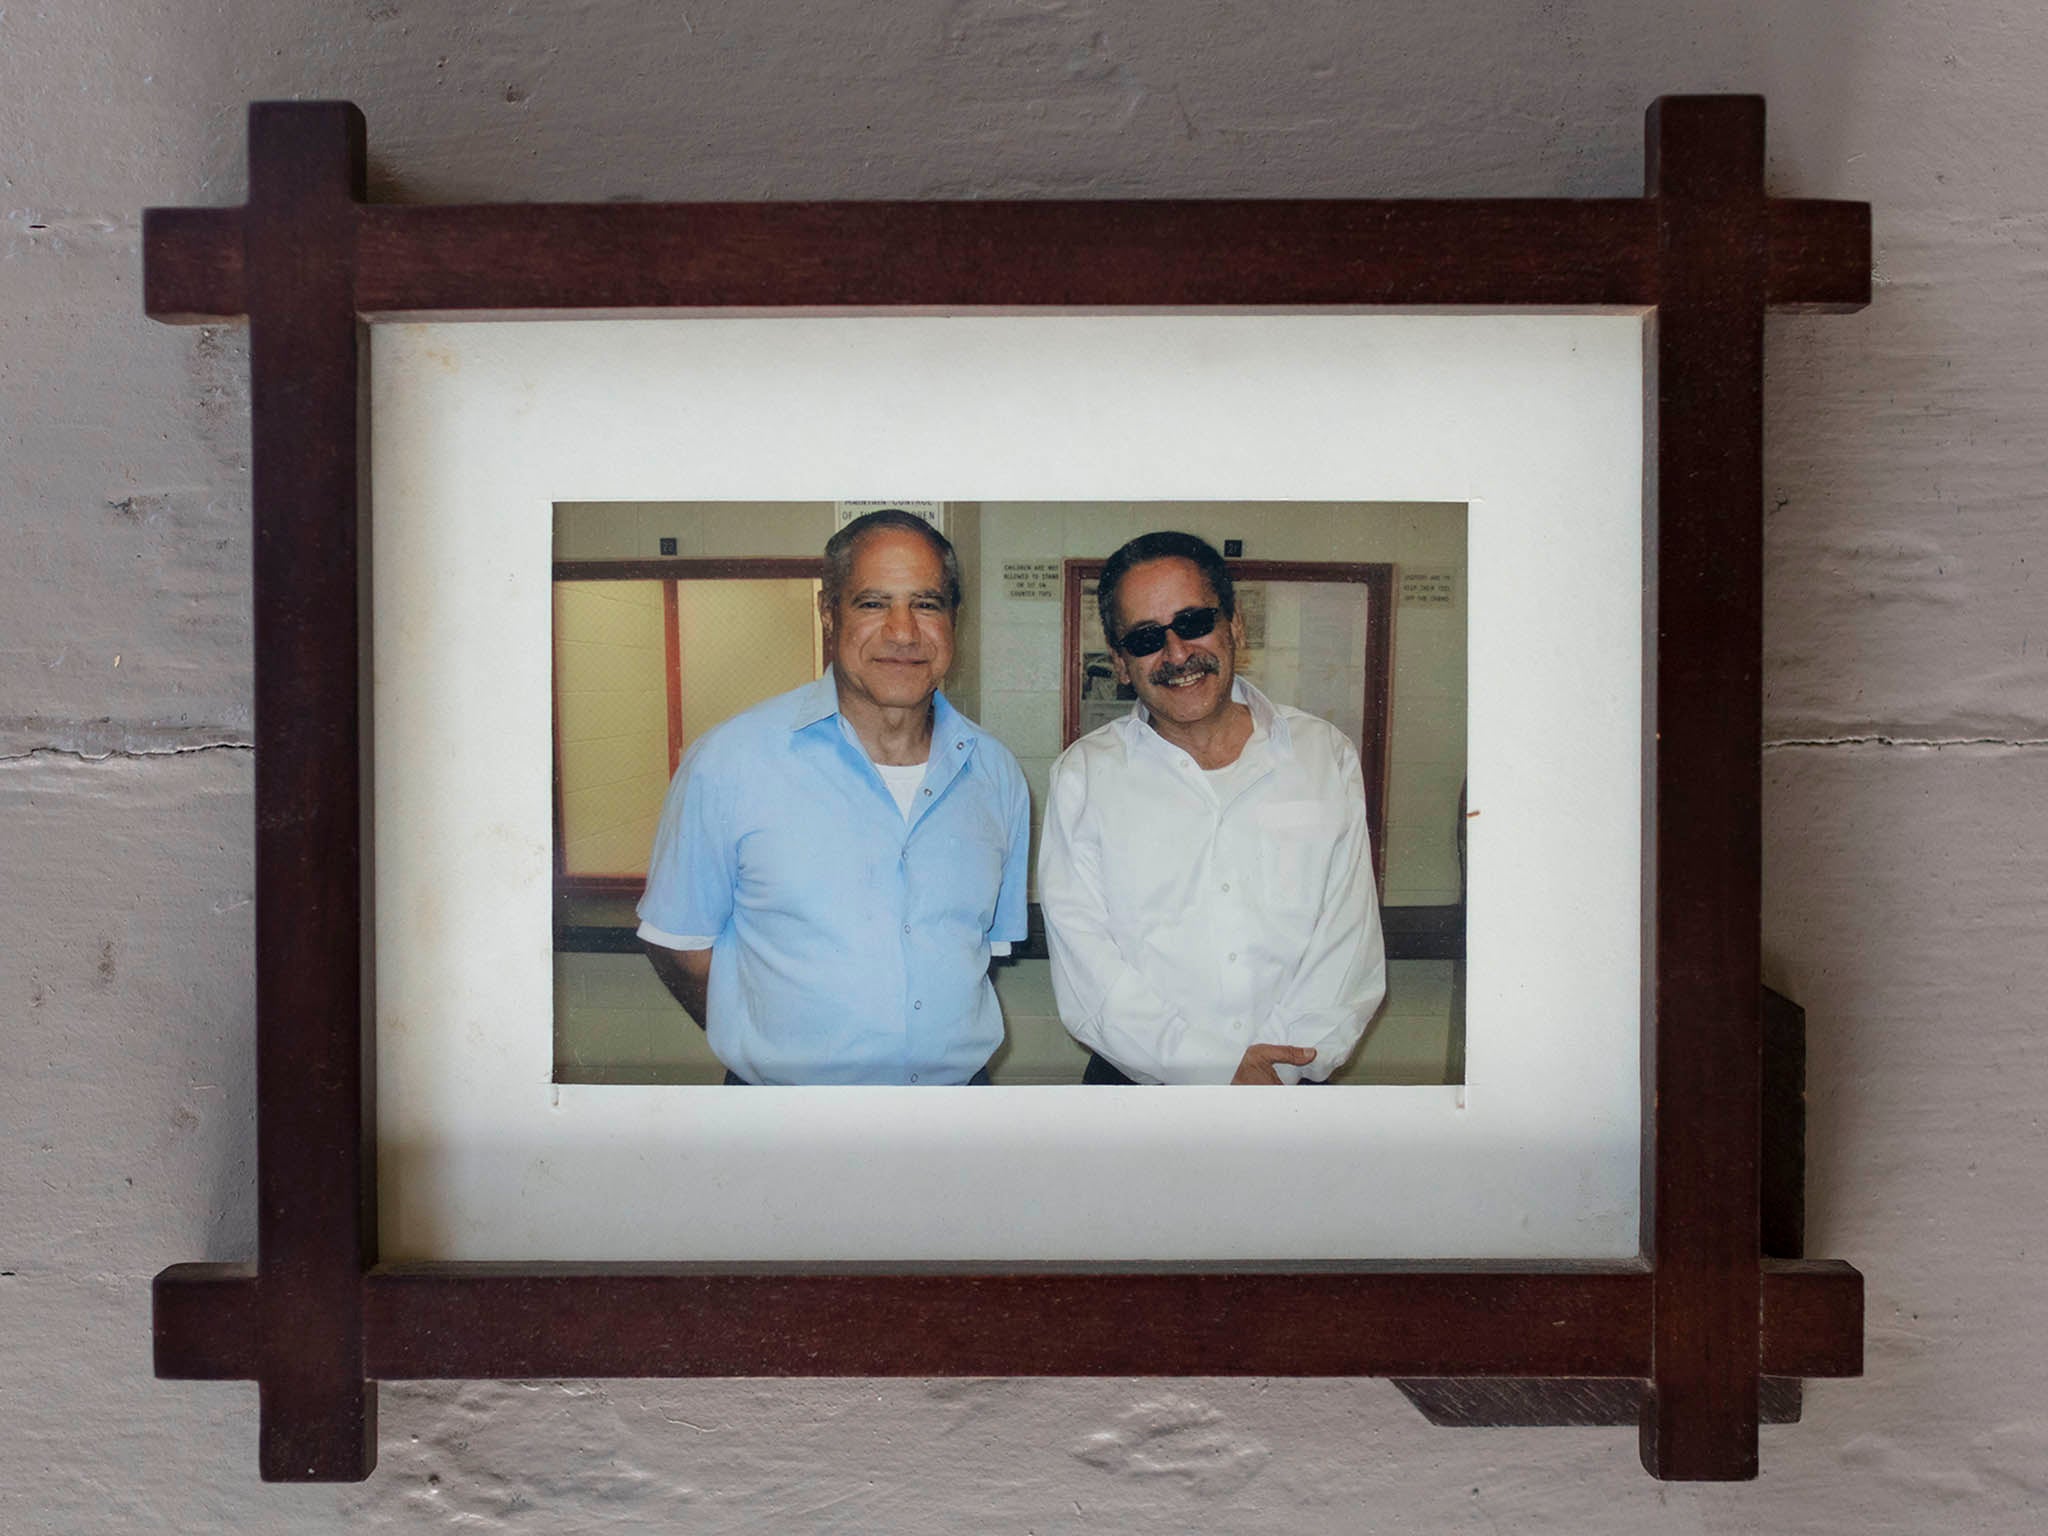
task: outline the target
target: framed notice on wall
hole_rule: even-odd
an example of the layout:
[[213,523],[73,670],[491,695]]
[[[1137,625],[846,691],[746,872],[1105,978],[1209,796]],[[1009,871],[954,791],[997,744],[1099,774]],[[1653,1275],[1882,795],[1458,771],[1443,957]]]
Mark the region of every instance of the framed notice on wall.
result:
[[[1651,108],[1645,195],[1587,200],[400,206],[365,201],[365,122],[344,103],[253,107],[246,205],[145,216],[146,308],[159,320],[250,323],[255,541],[258,1259],[168,1268],[155,1284],[158,1374],[258,1381],[264,1477],[349,1480],[374,1468],[376,1381],[403,1378],[798,1375],[1310,1375],[1608,1383],[1659,1478],[1754,1476],[1760,1381],[1859,1371],[1862,1280],[1849,1266],[1763,1251],[1759,798],[1763,314],[1771,307],[1854,308],[1869,300],[1869,209],[1766,196],[1760,101],[1673,97]],[[1055,753],[1093,686],[1077,627],[1068,674],[1023,660],[1085,607],[1073,574],[1169,504],[1181,525],[1258,503],[1337,578],[1246,571],[1263,666],[1336,713],[1357,684],[1360,758],[1380,719],[1392,811],[1408,769],[1434,826],[1456,782],[1460,895],[1469,860],[1469,1060],[1459,1083],[1244,1097],[1229,1089],[759,1089],[560,1082],[551,1055],[553,526],[560,504],[690,504],[741,528],[761,502],[829,508],[895,485],[982,513],[956,529],[991,615],[971,658],[984,721]],[[1359,507],[1465,510],[1459,559],[1365,549]],[[1404,635],[1460,635],[1460,703],[1438,687],[1403,705]],[[1284,1167],[1318,1197],[1215,1206],[1213,1193]],[[1401,751],[1404,709],[1462,756]]]

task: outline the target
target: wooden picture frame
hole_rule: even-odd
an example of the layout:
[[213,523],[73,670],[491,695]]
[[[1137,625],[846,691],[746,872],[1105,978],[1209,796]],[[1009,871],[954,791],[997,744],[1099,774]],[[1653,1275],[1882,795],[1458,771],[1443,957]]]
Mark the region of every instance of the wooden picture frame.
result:
[[[346,103],[264,103],[250,109],[249,198],[242,208],[148,210],[144,222],[145,310],[157,320],[250,325],[253,435],[258,1256],[253,1264],[175,1264],[155,1281],[155,1366],[160,1377],[257,1381],[262,1476],[282,1480],[360,1479],[375,1466],[375,1381],[410,1378],[617,1376],[1233,1375],[1602,1380],[1640,1420],[1642,1463],[1658,1478],[1739,1479],[1756,1473],[1760,1378],[1851,1376],[1861,1369],[1862,1279],[1848,1264],[1766,1257],[1764,1013],[1760,971],[1762,352],[1766,308],[1857,309],[1871,297],[1869,207],[1767,196],[1761,99],[1675,96],[1651,106],[1643,198],[1495,200],[401,206],[365,202],[365,121]],[[366,362],[368,320],[800,310],[1625,306],[1647,309],[1641,1253],[1630,1263],[1044,1264],[631,1265],[383,1264],[378,1261],[368,902]]]

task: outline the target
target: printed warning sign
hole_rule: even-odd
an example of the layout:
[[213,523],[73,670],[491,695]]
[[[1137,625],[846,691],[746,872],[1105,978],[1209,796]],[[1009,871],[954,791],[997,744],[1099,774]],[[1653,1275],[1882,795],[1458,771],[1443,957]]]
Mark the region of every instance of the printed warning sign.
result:
[[1428,606],[1449,607],[1455,605],[1457,572],[1452,568],[1404,569],[1400,573],[1400,603],[1404,606]]
[[1006,560],[1001,563],[1002,588],[1006,598],[1013,601],[1057,601],[1061,594],[1061,563],[1057,560]]

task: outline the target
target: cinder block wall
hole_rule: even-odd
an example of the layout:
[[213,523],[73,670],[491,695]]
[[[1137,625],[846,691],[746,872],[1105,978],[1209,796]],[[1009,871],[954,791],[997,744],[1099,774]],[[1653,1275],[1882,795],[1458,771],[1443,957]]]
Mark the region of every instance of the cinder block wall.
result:
[[[806,1531],[1795,1532],[2032,1529],[2048,1482],[2048,1304],[2041,1285],[2048,812],[2042,489],[2048,481],[2042,76],[2048,12],[2009,0],[1663,0],[1259,6],[1204,0],[911,0],[473,7],[427,0],[194,7],[157,0],[75,0],[0,10],[0,503],[13,544],[0,570],[0,1041],[0,1529],[25,1532],[657,1529]],[[267,1489],[256,1482],[254,1389],[150,1380],[147,1278],[167,1261],[253,1252],[246,350],[238,332],[158,328],[139,318],[139,208],[239,201],[246,100],[348,96],[369,114],[374,195],[397,199],[1630,194],[1641,184],[1641,109],[1659,91],[1758,90],[1771,98],[1770,183],[1780,194],[1867,198],[1876,205],[1878,301],[1859,317],[1776,317],[1770,326],[1765,970],[1810,1011],[1810,1244],[1869,1273],[1869,1377],[1812,1389],[1804,1423],[1765,1432],[1763,1480],[1740,1488],[1651,1485],[1623,1432],[1432,1430],[1384,1384],[1274,1381],[555,1383],[394,1386],[383,1392],[382,1469],[367,1487]]]

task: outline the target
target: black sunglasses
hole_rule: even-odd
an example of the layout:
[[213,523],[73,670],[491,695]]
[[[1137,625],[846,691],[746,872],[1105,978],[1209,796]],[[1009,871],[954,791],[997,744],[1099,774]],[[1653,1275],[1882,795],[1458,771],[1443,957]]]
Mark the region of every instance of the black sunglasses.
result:
[[1168,630],[1186,642],[1206,637],[1214,631],[1220,614],[1218,606],[1182,609],[1165,625],[1150,622],[1134,626],[1125,631],[1116,644],[1128,656],[1143,657],[1152,655],[1164,649]]

